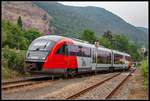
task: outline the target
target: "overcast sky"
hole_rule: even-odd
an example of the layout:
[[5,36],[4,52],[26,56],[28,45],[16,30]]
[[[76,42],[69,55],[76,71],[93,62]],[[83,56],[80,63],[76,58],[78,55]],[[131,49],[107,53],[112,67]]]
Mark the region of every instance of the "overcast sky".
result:
[[122,18],[127,22],[135,26],[140,27],[144,27],[148,28],[148,2],[144,1],[146,2],[113,2],[115,1],[111,2],[100,2],[97,1],[93,2],[58,2],[64,4],[64,5],[77,6],[83,6],[81,7],[90,6],[94,6],[104,8],[109,11],[117,15]]

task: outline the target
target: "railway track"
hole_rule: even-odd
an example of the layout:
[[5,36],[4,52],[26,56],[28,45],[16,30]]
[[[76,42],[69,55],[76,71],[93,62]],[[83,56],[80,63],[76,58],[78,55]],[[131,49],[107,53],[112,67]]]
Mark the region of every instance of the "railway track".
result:
[[[47,82],[52,81],[54,81],[55,78],[57,78],[57,76],[53,77],[55,76],[39,76],[37,77],[30,77],[22,79],[10,81],[6,81],[2,82],[2,90],[6,91],[12,89],[23,87],[31,85],[38,84],[44,82],[46,82],[46,78],[47,79],[50,81],[47,81]],[[78,75],[77,78],[83,77],[83,75]],[[71,78],[64,78],[67,79],[73,79]],[[50,77],[52,79],[49,80]],[[86,75],[89,76],[91,75]]]
[[16,80],[12,81],[8,81],[2,82],[2,90],[6,90],[4,91],[16,88],[21,88],[19,87],[27,86],[35,84],[39,84],[39,83],[43,82],[48,79],[49,81],[50,76],[41,76],[37,77],[30,77],[23,79]]
[[[58,76],[39,76],[37,77],[30,77],[22,79],[11,81],[6,81],[2,82],[2,90],[6,91],[12,89],[19,88],[31,85],[42,83],[44,82],[55,81],[57,77],[60,77]],[[75,77],[80,78],[84,76],[82,75],[79,75]],[[71,78],[64,78],[67,79],[73,79]],[[89,74],[91,75],[86,75],[89,76],[94,74]],[[48,81],[45,80],[49,79],[48,80]]]
[[[79,92],[67,97],[66,100],[72,100],[77,98],[87,93],[88,92],[89,92],[93,89],[103,84],[104,84],[114,78],[122,74],[123,73],[119,73],[115,75],[110,77],[111,78],[108,78],[102,81],[97,83],[97,84],[91,86]],[[104,94],[102,99],[109,99],[115,92],[127,79],[131,74],[132,73],[136,70],[132,70],[132,71],[128,73],[129,74],[125,76],[127,77],[123,78],[123,79],[115,88],[105,95]]]
[[109,99],[110,97],[114,95],[114,94],[117,90],[128,78],[128,77],[132,75],[132,74],[135,70],[135,69],[131,71],[119,84],[106,96],[105,99]]
[[[51,80],[47,81],[49,80],[45,81],[45,80],[43,81],[43,78],[49,78],[47,77],[39,77],[37,78],[33,78],[15,81],[3,82],[2,83],[2,90],[6,91],[10,91],[8,90],[15,88],[13,89],[18,88],[19,88],[30,85],[34,85],[35,83],[35,85],[44,82],[44,83],[46,82],[55,81],[57,80]],[[81,89],[79,92],[75,92],[75,94],[70,95],[64,98],[67,99],[75,99],[87,93],[88,92],[89,92],[93,89],[97,87],[102,84],[103,84],[112,79],[120,75],[122,73],[118,72],[120,73],[116,73],[113,75],[105,77],[107,78],[103,80],[101,80],[101,82],[95,84],[93,83],[94,85],[91,86],[81,91]],[[126,78],[126,79],[123,80],[121,84],[116,87],[113,91],[109,92],[105,98],[105,99],[109,99],[117,89],[117,87],[118,89],[120,85],[124,82],[131,73],[129,73],[127,77]]]

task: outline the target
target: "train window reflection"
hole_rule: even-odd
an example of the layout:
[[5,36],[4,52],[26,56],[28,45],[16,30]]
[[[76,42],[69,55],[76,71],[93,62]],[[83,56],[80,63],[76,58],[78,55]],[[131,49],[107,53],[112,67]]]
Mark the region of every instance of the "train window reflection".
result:
[[66,44],[65,44],[61,46],[56,53],[58,54],[67,55],[68,51],[68,48]]
[[43,40],[37,40],[33,41],[29,47],[29,50],[38,50],[36,51],[41,50],[42,50],[45,51],[43,50],[50,51],[55,43],[55,42],[49,40],[45,40],[41,39]]
[[118,54],[114,54],[114,63],[117,64],[123,64],[124,63],[124,59],[123,55]]
[[102,50],[98,50],[97,57],[97,63],[108,64],[112,63],[111,62],[111,52],[106,51]]

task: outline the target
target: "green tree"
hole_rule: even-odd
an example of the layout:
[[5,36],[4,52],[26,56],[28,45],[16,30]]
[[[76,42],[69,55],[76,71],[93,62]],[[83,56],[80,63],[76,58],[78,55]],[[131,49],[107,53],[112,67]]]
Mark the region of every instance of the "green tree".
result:
[[2,46],[3,48],[6,44],[7,45],[11,48],[22,49],[27,49],[29,43],[27,38],[25,38],[24,34],[26,33],[20,29],[17,25],[9,22],[10,21],[3,20],[2,23],[2,37],[4,37],[4,39],[2,38],[3,39],[2,42]]
[[108,32],[105,32],[103,36],[101,37],[99,41],[101,42],[99,43],[108,48],[113,48],[111,49],[117,50],[123,52],[129,53],[131,56],[134,62],[135,61],[140,60],[141,56],[140,58],[140,55],[138,51],[138,47],[140,46],[135,45],[133,42],[129,41],[129,40],[125,35],[121,34],[116,34],[112,35],[110,31],[106,31]]
[[101,36],[99,41],[100,45],[104,46],[104,47],[112,49],[110,48],[112,48],[112,44],[111,43],[107,38],[102,36],[102,38]]
[[131,54],[133,60],[135,61],[139,61],[141,58],[140,53],[139,55],[138,49],[136,45],[132,43],[129,43],[127,50],[128,53]]
[[19,16],[17,22],[18,27],[22,30],[23,30],[23,25],[22,21],[21,16]]
[[119,50],[123,52],[124,51],[126,51],[129,44],[128,39],[125,35],[117,34],[113,36],[112,41],[113,41],[112,44],[113,49]]
[[96,40],[95,32],[88,29],[87,29],[80,33],[81,35],[80,39],[83,40],[88,41],[88,42],[93,44]]
[[113,35],[110,33],[113,33],[109,30],[108,29],[105,33],[104,31],[103,37],[107,38],[111,43],[112,41]]
[[41,35],[43,34],[41,33],[36,29],[32,28],[31,28],[25,32],[25,38],[27,38],[30,44],[35,38],[42,36]]

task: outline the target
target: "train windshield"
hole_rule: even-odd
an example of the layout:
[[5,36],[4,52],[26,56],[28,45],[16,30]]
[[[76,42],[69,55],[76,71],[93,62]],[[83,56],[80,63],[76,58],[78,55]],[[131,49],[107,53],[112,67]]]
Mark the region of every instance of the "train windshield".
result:
[[42,51],[50,51],[53,46],[55,42],[49,40],[41,39],[40,40],[36,40],[32,42],[29,48],[29,50],[33,50]]

